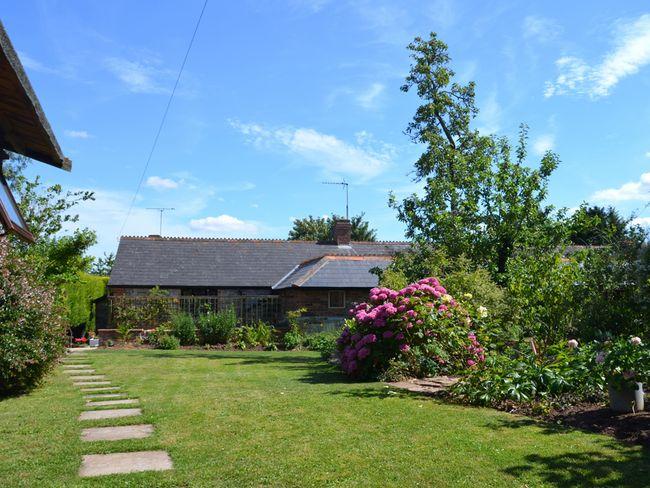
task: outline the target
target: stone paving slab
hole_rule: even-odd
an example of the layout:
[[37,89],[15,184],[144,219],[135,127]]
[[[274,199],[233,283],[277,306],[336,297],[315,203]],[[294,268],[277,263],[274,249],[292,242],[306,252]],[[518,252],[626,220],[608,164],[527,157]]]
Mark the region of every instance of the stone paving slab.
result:
[[87,407],[112,406],[115,405],[134,405],[139,403],[139,399],[120,399],[122,400],[117,400],[95,401],[87,401],[86,404]]
[[82,347],[84,348],[68,348],[67,351],[70,354],[77,354],[87,352],[94,351],[98,348]]
[[417,379],[418,378],[395,382],[389,382],[388,385],[395,388],[407,390],[411,392],[424,394],[427,395],[435,395],[445,391],[451,386],[459,381],[459,377],[443,376],[432,377]]
[[[81,392],[88,393],[104,391],[114,391],[119,390],[122,388],[118,386],[101,386],[103,387],[89,388],[83,388],[82,387]],[[92,385],[96,383],[94,383],[89,383],[89,385]],[[105,382],[109,384],[111,383],[109,382]]]
[[85,411],[81,413],[78,419],[79,421],[88,420],[94,420],[105,419],[118,418],[132,416],[138,416],[142,414],[142,410],[139,408],[132,408],[128,409],[117,409],[103,410]]
[[91,364],[87,364],[76,363],[72,364],[67,364],[63,365],[64,370],[69,370],[80,369],[91,368],[92,366]]
[[134,425],[111,427],[89,428],[83,429],[81,435],[81,441],[111,441],[129,439],[137,439],[149,437],[154,431],[153,425],[149,424],[141,424],[139,425]]
[[73,376],[69,377],[74,381],[81,381],[98,380],[102,380],[106,379],[106,375],[82,375],[80,376]]
[[118,398],[122,398],[126,396],[126,394],[124,393],[98,393],[100,394],[96,394],[84,395],[84,399],[103,399]]
[[168,453],[164,451],[142,451],[136,452],[105,454],[86,455],[82,457],[82,462],[79,473],[80,477],[89,477],[125,473],[148,471],[159,471],[168,470],[173,468],[172,461]]
[[76,386],[107,386],[111,384],[111,382],[109,381],[82,381],[78,382],[74,382],[73,385]]
[[96,372],[96,370],[92,369],[65,369],[64,372],[71,375],[78,374],[91,374]]

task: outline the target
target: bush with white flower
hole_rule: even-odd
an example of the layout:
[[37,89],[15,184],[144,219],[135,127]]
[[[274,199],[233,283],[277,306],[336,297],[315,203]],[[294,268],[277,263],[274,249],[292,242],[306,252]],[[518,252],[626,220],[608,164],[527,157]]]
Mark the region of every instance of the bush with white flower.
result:
[[636,389],[636,383],[643,383],[647,384],[650,380],[650,347],[646,344],[638,337],[628,337],[605,343],[603,348],[596,356],[596,362],[602,366],[608,384],[618,390],[632,389]]
[[[485,360],[485,352],[478,340],[471,316],[445,289],[436,278],[425,278],[398,291],[385,288],[372,288],[368,303],[362,303],[350,310],[351,317],[337,342],[341,369],[351,377],[360,378],[377,377],[385,371],[393,361],[415,362],[428,361],[427,371],[448,374],[468,369]],[[486,310],[478,313],[487,314]]]

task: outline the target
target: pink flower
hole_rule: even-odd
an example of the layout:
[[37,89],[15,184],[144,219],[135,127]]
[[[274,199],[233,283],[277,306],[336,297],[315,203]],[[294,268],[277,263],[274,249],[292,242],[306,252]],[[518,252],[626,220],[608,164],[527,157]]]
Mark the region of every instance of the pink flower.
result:
[[399,348],[401,352],[408,352],[410,350],[410,346],[407,344],[401,344]]
[[400,340],[404,339],[405,336],[404,335],[402,332],[400,332],[394,337],[398,340]]
[[632,337],[630,340],[630,342],[631,344],[636,346],[638,345],[642,345],[642,340],[638,337]]
[[567,346],[571,349],[574,349],[578,347],[578,341],[574,339],[572,339],[567,342]]
[[595,362],[598,364],[600,364],[604,363],[606,354],[604,351],[599,351],[595,358]]
[[467,364],[470,368],[471,367],[475,366],[476,362],[474,360],[470,359],[467,360]]
[[389,339],[393,337],[394,333],[392,331],[388,330],[384,332],[383,331],[382,337],[386,339]]
[[366,348],[368,347],[363,347],[357,352],[358,359],[362,360],[369,356],[370,354],[370,349]]

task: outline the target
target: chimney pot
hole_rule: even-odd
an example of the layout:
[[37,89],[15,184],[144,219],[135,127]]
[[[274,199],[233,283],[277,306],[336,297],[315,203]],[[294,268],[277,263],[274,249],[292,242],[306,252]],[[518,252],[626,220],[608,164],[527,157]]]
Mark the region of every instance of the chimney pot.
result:
[[334,238],[338,246],[346,245],[350,245],[351,241],[351,222],[346,219],[335,220],[334,229]]

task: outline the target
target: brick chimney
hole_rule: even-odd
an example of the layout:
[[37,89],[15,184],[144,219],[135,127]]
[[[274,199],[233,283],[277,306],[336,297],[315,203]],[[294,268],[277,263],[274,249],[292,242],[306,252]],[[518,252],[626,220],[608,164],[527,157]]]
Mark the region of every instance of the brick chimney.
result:
[[334,238],[338,246],[346,245],[350,245],[351,241],[351,221],[344,219],[336,220],[334,226]]

